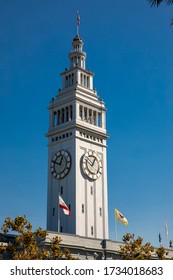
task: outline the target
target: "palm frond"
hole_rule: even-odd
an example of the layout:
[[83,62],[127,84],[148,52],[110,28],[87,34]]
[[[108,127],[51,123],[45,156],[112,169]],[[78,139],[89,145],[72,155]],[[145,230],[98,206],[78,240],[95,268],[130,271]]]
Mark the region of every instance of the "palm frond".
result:
[[158,6],[163,2],[166,0],[148,0],[148,1],[151,5],[152,6]]
[[169,5],[172,5],[173,4],[173,0],[148,0],[148,1],[151,5],[152,6],[158,6],[162,3],[164,2]]

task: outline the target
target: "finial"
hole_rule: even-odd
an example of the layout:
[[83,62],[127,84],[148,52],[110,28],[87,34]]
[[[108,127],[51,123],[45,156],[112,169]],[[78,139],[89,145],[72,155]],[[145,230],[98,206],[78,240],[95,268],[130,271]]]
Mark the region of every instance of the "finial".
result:
[[77,12],[77,35],[79,35],[79,31],[80,21],[80,17],[78,9]]

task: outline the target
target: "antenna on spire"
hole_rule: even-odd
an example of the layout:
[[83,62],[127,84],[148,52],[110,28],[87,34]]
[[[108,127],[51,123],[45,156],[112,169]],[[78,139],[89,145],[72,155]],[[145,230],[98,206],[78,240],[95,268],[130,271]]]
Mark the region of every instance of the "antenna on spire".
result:
[[77,35],[79,35],[79,31],[80,21],[80,17],[78,9],[77,12]]

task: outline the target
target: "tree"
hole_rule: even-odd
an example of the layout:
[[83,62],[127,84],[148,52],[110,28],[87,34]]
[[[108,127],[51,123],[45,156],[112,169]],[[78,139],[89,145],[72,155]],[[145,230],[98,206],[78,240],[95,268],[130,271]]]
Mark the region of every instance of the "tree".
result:
[[159,246],[161,247],[157,249],[156,252],[157,255],[159,260],[165,260],[169,258],[167,258],[168,252],[166,252],[163,246]]
[[173,4],[173,0],[148,0],[148,1],[151,5],[152,6],[156,5],[157,6],[158,6],[162,3],[164,2],[169,5],[172,5]]
[[123,260],[150,260],[152,256],[152,252],[160,260],[164,260],[168,259],[167,257],[168,253],[164,248],[163,246],[162,246],[155,251],[154,247],[148,242],[147,243],[143,245],[142,243],[143,239],[140,237],[138,237],[135,241],[134,236],[134,234],[127,233],[127,234],[123,236],[123,239],[124,245],[120,246],[120,248],[119,253]]
[[32,232],[32,227],[31,223],[27,220],[25,216],[18,216],[13,221],[10,217],[6,218],[4,223],[1,229],[3,231],[0,235],[0,241],[4,241],[4,240],[9,232],[15,232],[15,234],[12,242],[8,242],[6,247],[4,244],[0,246],[0,258],[3,259],[9,258],[15,260],[32,260],[53,259],[57,260],[62,259],[74,259],[68,250],[64,250],[64,253],[60,248],[60,242],[63,240],[57,236],[51,240],[50,244],[50,248],[45,248],[45,246],[41,246],[41,244],[44,244],[45,239],[48,234],[46,230],[39,228],[36,231]]
[[[152,6],[158,6],[164,2],[165,3],[168,5],[172,5],[173,4],[173,0],[148,0],[148,1],[151,5]],[[171,25],[173,25],[173,18],[171,21]]]
[[134,234],[130,234],[128,233],[122,237],[124,238],[122,239],[125,245],[120,246],[120,248],[119,253],[123,260],[147,260],[151,259],[151,255],[153,251],[154,253],[154,247],[150,245],[150,243],[149,242],[143,245],[142,243],[143,239],[140,237],[138,237],[135,241],[134,237]]

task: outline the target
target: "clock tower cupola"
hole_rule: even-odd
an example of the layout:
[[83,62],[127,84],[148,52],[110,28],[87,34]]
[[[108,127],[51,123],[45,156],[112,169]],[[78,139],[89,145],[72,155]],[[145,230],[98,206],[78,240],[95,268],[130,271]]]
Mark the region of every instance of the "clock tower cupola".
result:
[[79,35],[75,35],[77,36],[73,39],[72,44],[72,50],[69,54],[70,64],[70,68],[72,68],[76,66],[78,66],[85,69],[86,54],[87,53],[83,52],[83,45],[84,45],[82,40]]

